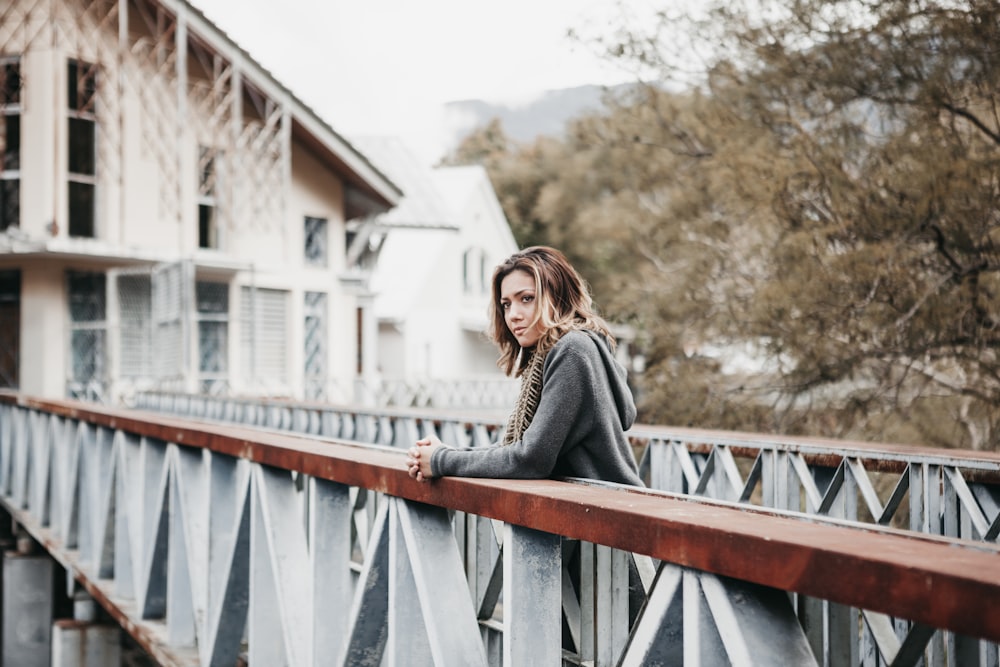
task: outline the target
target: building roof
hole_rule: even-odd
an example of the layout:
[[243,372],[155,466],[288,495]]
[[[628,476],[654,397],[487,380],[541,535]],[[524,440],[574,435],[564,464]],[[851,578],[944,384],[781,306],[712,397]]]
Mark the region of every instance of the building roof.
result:
[[429,168],[419,161],[415,154],[398,137],[384,137],[368,136],[353,138],[354,143],[367,154],[376,166],[402,187],[405,194],[397,206],[379,217],[379,223],[384,226],[459,229],[460,222],[454,209],[439,190]]
[[240,70],[244,83],[258,89],[273,99],[287,105],[291,117],[293,137],[312,152],[316,157],[337,172],[346,182],[347,219],[380,212],[396,205],[402,196],[400,188],[356,148],[339,134],[312,109],[288,89],[197,8],[185,0],[152,0],[186,24],[188,33],[201,44],[222,56]]
[[403,188],[406,194],[395,208],[378,216],[375,221],[380,227],[387,228],[387,235],[373,273],[371,287],[376,293],[375,314],[382,321],[395,321],[403,318],[417,299],[417,291],[426,283],[428,275],[440,264],[440,259],[448,238],[460,230],[460,220],[457,213],[438,189],[430,167],[423,164],[401,139],[394,137],[369,137],[356,137],[353,142],[396,182]]
[[517,244],[506,216],[498,199],[486,169],[482,165],[438,166],[432,171],[432,177],[438,190],[451,207],[461,215],[465,210],[472,198],[477,198],[480,209],[487,213],[488,220],[484,222],[493,226],[493,231],[505,241],[511,254],[517,250]]

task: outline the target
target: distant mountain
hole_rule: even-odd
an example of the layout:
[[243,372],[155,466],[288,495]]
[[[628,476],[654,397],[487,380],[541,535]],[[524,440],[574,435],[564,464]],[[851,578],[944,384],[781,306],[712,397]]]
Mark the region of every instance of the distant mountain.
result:
[[530,142],[541,136],[562,137],[568,121],[589,112],[598,111],[604,107],[603,100],[607,93],[619,94],[630,88],[633,84],[623,84],[613,87],[588,85],[545,92],[532,102],[521,105],[511,105],[492,103],[481,100],[465,100],[446,103],[446,112],[455,143],[473,131],[486,125],[495,118],[499,118],[508,137],[520,142]]

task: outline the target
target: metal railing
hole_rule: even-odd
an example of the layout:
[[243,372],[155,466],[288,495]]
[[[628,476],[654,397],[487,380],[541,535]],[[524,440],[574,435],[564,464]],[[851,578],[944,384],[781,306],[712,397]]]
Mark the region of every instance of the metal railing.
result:
[[[640,467],[651,488],[752,505],[886,525],[932,534],[996,543],[1000,534],[1000,452],[980,452],[814,438],[790,437],[644,425],[636,425],[629,433],[641,458]],[[170,393],[147,393],[138,395],[136,407],[199,418],[405,448],[427,431],[437,432],[445,442],[460,447],[485,445],[498,437],[504,425],[500,419],[453,411],[377,409],[252,398],[213,397]]]
[[[407,477],[401,453],[390,448],[185,419],[167,415],[0,394],[0,500],[7,511],[72,572],[78,582],[162,665],[232,665],[243,651],[251,665],[390,664],[582,664],[605,665],[692,664],[952,665],[995,664],[1000,628],[1000,549],[994,544],[665,492],[585,482],[443,479],[420,485]],[[443,435],[450,422],[416,419],[402,422]],[[386,424],[370,415],[353,425],[354,434]]]

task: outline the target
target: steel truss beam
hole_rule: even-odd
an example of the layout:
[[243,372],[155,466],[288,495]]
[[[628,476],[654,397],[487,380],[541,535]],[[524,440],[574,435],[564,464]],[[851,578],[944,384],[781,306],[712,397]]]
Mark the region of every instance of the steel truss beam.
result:
[[[1000,534],[1000,454],[792,437],[774,437],[638,425],[629,432],[633,442],[645,445],[641,465],[655,489],[856,521],[864,521],[938,535],[996,543]],[[251,398],[217,397],[175,393],[145,392],[137,396],[137,407],[175,414],[335,438],[349,438],[380,445],[405,447],[421,436],[433,433],[455,446],[483,446],[495,440],[503,427],[501,421],[445,411],[374,409]]]
[[[997,544],[1000,527],[1000,456],[986,452],[973,453],[799,438],[780,438],[680,429],[637,427],[631,433],[634,440],[647,444],[642,464],[655,489],[827,517],[837,520],[867,521],[930,534]],[[496,439],[502,423],[439,412],[426,416],[403,410],[371,410],[248,399],[146,393],[139,401],[146,408],[336,438],[350,438],[382,445],[407,447],[420,436],[433,433],[458,446],[482,446]],[[855,627],[862,627],[861,642],[834,642],[845,664],[857,664],[863,655],[905,656],[915,651],[926,654],[928,665],[945,664],[947,655],[974,655],[969,664],[996,665],[999,647],[993,642],[980,642],[947,632],[928,633],[927,627],[807,598],[798,598],[795,605],[817,654]]]

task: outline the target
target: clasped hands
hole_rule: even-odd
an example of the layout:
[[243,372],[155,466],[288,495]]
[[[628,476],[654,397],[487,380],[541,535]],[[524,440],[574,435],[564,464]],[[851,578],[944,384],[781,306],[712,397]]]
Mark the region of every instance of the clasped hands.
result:
[[445,445],[435,436],[432,435],[416,441],[415,445],[408,450],[407,455],[407,467],[409,476],[420,482],[428,481],[433,477],[431,469],[431,458],[436,449]]

